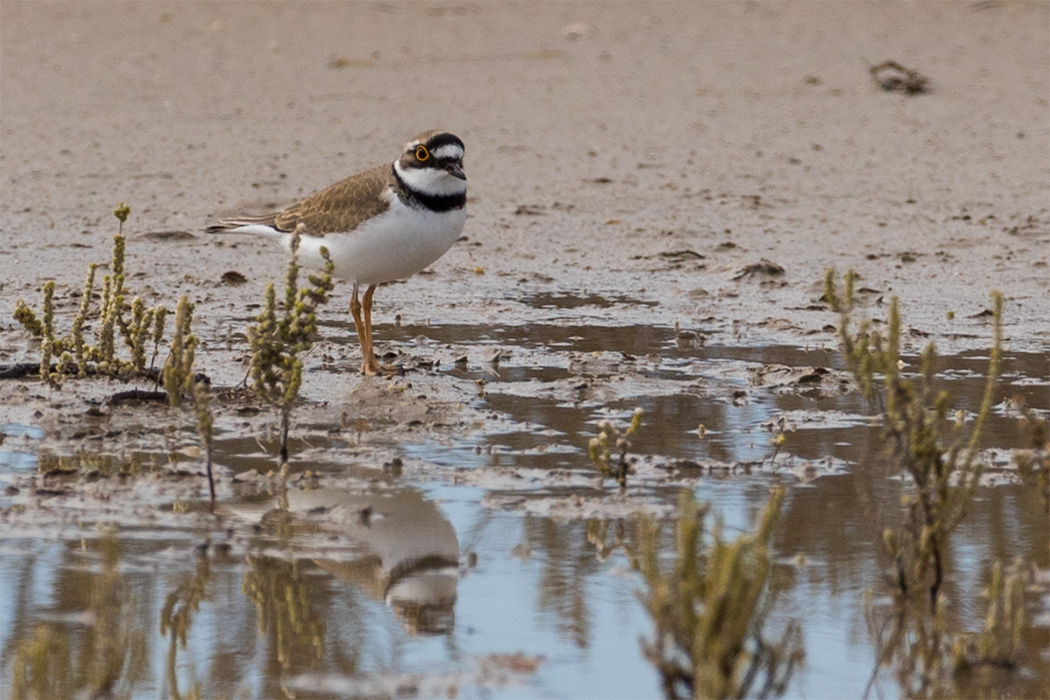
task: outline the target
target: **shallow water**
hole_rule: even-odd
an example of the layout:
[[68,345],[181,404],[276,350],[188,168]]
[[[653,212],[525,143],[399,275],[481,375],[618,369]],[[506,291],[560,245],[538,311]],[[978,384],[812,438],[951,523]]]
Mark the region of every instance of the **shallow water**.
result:
[[[67,673],[50,692],[107,685],[119,696],[176,696],[197,686],[204,697],[480,696],[491,697],[659,697],[659,678],[642,654],[639,640],[652,632],[626,552],[636,542],[632,516],[574,513],[572,495],[598,496],[585,448],[603,418],[624,422],[640,406],[646,421],[631,451],[644,456],[630,496],[656,513],[669,513],[686,484],[724,520],[730,534],[748,528],[776,482],[789,486],[776,541],[774,631],[792,618],[801,622],[808,660],[789,686],[790,697],[858,697],[864,693],[876,659],[865,619],[865,593],[882,591],[880,535],[900,501],[904,483],[877,459],[879,436],[862,399],[841,384],[838,354],[789,346],[760,347],[705,345],[702,336],[651,326],[612,327],[547,324],[514,327],[424,326],[383,327],[381,335],[404,352],[426,352],[471,338],[471,346],[501,348],[499,361],[440,366],[441,380],[473,387],[472,424],[391,446],[409,463],[431,465],[429,470],[361,462],[343,439],[315,426],[292,448],[294,471],[320,474],[322,489],[288,491],[288,516],[273,512],[267,489],[224,497],[222,527],[200,512],[200,480],[186,475],[173,490],[149,487],[155,473],[173,468],[170,453],[131,450],[90,463],[102,475],[84,479],[84,452],[72,462],[56,460],[37,426],[0,425],[0,488],[18,484],[38,470],[77,469],[48,483],[70,489],[59,508],[44,496],[4,490],[0,617],[3,688],[9,692],[18,649],[42,629]],[[1017,415],[1004,400],[989,425],[985,445],[1005,484],[984,487],[953,541],[947,589],[952,627],[974,629],[980,622],[979,593],[992,559],[1022,558],[1048,568],[1048,522],[1038,495],[1012,481],[1006,456],[1025,442]],[[1006,353],[1000,397],[1021,397],[1039,412],[1050,412],[1046,355]],[[1028,665],[1041,671],[1012,680],[1008,693],[1032,697],[1050,682],[1046,592],[1029,602]],[[219,435],[215,463],[245,483],[273,468],[273,456],[254,436]],[[960,410],[977,410],[987,358],[974,353],[942,358],[938,374]],[[89,492],[111,470],[118,472],[132,516],[97,508]],[[769,424],[784,415],[787,441],[774,458]],[[596,301],[537,298],[538,306],[580,309]],[[879,675],[874,694],[897,695],[891,672]],[[341,325],[327,327],[330,342],[351,341]],[[826,375],[791,368],[827,368]]]

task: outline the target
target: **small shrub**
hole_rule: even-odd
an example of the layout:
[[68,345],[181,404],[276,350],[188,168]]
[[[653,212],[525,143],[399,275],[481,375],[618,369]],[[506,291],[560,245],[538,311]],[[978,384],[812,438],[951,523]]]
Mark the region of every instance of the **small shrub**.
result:
[[641,521],[639,566],[648,587],[642,599],[656,627],[652,642],[643,642],[644,653],[660,672],[666,697],[736,698],[782,696],[795,669],[805,659],[800,630],[793,621],[778,642],[766,641],[762,633],[771,604],[768,581],[773,566],[769,548],[784,498],[784,487],[776,486],[753,531],[726,542],[720,521],[710,532],[704,531],[709,508],[697,505],[691,491],[682,495],[677,523],[675,559],[671,570],[664,570],[659,561],[658,529],[649,518]]
[[[904,511],[900,524],[883,532],[883,549],[892,561],[893,603],[884,621],[870,607],[867,621],[878,650],[878,667],[893,666],[902,696],[911,697],[957,696],[961,683],[975,666],[990,665],[1008,669],[1016,668],[1025,621],[1021,562],[1005,577],[1000,562],[993,563],[991,580],[987,588],[988,612],[983,630],[974,634],[953,634],[945,623],[947,602],[941,592],[952,533],[967,514],[984,467],[978,459],[981,435],[994,404],[1002,352],[1001,334],[1003,298],[999,292],[992,292],[992,342],[987,379],[978,414],[968,438],[961,434],[962,421],[948,421],[952,397],[933,386],[937,352],[932,342],[922,352],[918,374],[905,377],[900,356],[900,317],[897,298],[891,300],[884,338],[864,319],[855,334],[850,331],[855,273],[847,272],[842,290],[837,287],[832,270],[825,278],[826,297],[831,308],[840,314],[839,333],[846,362],[866,397],[880,410],[888,458],[910,476],[913,488],[903,497]],[[1045,442],[1045,432],[1030,421],[1037,445],[1036,454]],[[1022,457],[1020,464],[1023,479],[1028,465]]]
[[199,340],[192,332],[192,318],[194,306],[184,294],[180,299],[176,309],[175,324],[172,337],[170,354],[161,374],[164,387],[168,395],[169,405],[174,406],[181,405],[182,391],[193,391],[195,353]]
[[935,344],[929,342],[922,354],[918,374],[905,377],[900,352],[901,323],[898,298],[891,299],[884,338],[865,318],[855,333],[851,331],[856,273],[847,272],[842,290],[836,285],[834,271],[829,270],[825,279],[826,298],[831,309],[840,314],[839,335],[847,365],[867,399],[881,411],[884,438],[890,460],[911,476],[913,491],[905,496],[906,513],[901,526],[884,531],[883,546],[893,563],[895,588],[905,597],[913,590],[925,590],[931,611],[935,610],[944,575],[944,565],[950,535],[966,514],[984,466],[977,459],[982,431],[993,406],[1001,358],[1002,294],[993,292],[993,338],[986,386],[977,417],[968,440],[947,432],[954,429],[948,419],[952,399],[945,391],[936,391],[934,375],[937,358]]
[[170,355],[161,373],[162,380],[171,406],[180,405],[185,391],[191,397],[195,412],[198,434],[202,443],[209,489],[210,508],[213,513],[216,499],[213,471],[213,416],[210,406],[210,391],[208,378],[195,372],[196,349],[200,341],[192,332],[192,322],[194,306],[184,294],[177,305]]
[[1050,422],[1038,415],[1027,406],[1022,406],[1021,410],[1024,420],[1030,448],[1019,453],[1017,459],[1020,478],[1027,487],[1036,489],[1042,501],[1044,510],[1050,510]]
[[605,478],[614,478],[622,489],[627,489],[627,478],[633,467],[626,456],[631,446],[631,440],[641,428],[643,411],[640,407],[633,411],[631,424],[623,431],[610,421],[604,420],[599,423],[599,435],[589,442],[589,456],[592,463]]
[[300,356],[311,349],[316,336],[316,310],[326,303],[333,288],[332,273],[334,269],[326,248],[320,249],[327,267],[320,276],[312,274],[308,276],[309,286],[300,290],[298,283],[299,267],[297,263],[298,230],[292,242],[292,252],[286,272],[284,302],[279,312],[273,282],[267,285],[265,303],[256,323],[247,330],[252,352],[250,375],[254,392],[264,400],[278,407],[280,414],[280,459],[283,465],[288,459],[288,439],[291,409],[301,387],[303,363]]
[[998,560],[994,563],[989,582],[986,587],[984,596],[988,603],[983,629],[977,633],[955,643],[955,674],[965,673],[980,665],[990,665],[1011,669],[1015,667],[1022,647],[1022,634],[1025,628],[1024,579],[1023,561],[1017,559],[1009,572],[1004,573],[1002,564]]
[[[112,376],[147,375],[146,356],[147,341],[152,338],[154,346],[154,361],[162,339],[167,312],[162,305],[148,308],[139,296],[127,301],[129,294],[125,287],[125,238],[121,230],[130,210],[122,202],[114,213],[120,222],[120,230],[115,237],[109,273],[103,277],[100,303],[97,309],[93,309],[97,264],[89,264],[78,308],[67,335],[56,335],[54,320],[54,280],[49,280],[43,286],[43,300],[40,316],[21,299],[17,299],[14,317],[30,334],[41,341],[40,375],[43,380],[57,387],[65,377],[73,375],[83,377],[89,374]],[[94,326],[94,344],[84,334],[89,326]],[[118,352],[118,336],[128,355],[124,359]]]

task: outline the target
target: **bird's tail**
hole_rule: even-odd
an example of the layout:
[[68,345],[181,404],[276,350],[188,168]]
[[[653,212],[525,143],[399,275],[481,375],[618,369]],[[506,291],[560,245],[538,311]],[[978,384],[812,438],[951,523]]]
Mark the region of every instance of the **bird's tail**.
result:
[[204,229],[204,233],[222,233],[249,226],[262,226],[276,228],[276,214],[270,214],[259,216],[246,216],[220,219],[218,223],[211,225]]

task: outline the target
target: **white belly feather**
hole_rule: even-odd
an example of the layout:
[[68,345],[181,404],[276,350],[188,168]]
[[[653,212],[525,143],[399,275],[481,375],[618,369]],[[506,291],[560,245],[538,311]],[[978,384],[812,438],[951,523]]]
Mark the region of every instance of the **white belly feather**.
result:
[[[402,279],[421,271],[441,257],[458,239],[465,223],[466,211],[462,208],[439,212],[407,206],[393,195],[390,207],[377,218],[362,224],[350,233],[329,233],[323,237],[303,236],[300,242],[299,261],[305,267],[323,270],[324,262],[319,250],[323,246],[327,247],[335,267],[333,276],[365,286]],[[290,249],[291,235],[277,232],[266,226],[251,225],[232,230],[236,232],[263,234],[272,237],[279,237],[286,248]]]

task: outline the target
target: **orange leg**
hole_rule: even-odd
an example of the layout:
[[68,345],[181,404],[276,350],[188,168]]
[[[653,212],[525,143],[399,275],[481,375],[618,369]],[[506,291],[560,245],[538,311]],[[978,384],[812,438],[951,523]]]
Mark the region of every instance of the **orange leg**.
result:
[[370,287],[365,294],[364,319],[362,315],[362,305],[358,297],[358,284],[354,282],[350,300],[350,308],[362,353],[362,362],[361,371],[367,375],[373,375],[379,373],[372,349],[370,319],[371,293],[375,287]]
[[364,326],[367,339],[368,353],[364,361],[363,371],[367,374],[371,375],[378,374],[381,369],[374,356],[371,314],[373,296],[376,289],[377,285],[372,285],[367,288],[362,301]]

